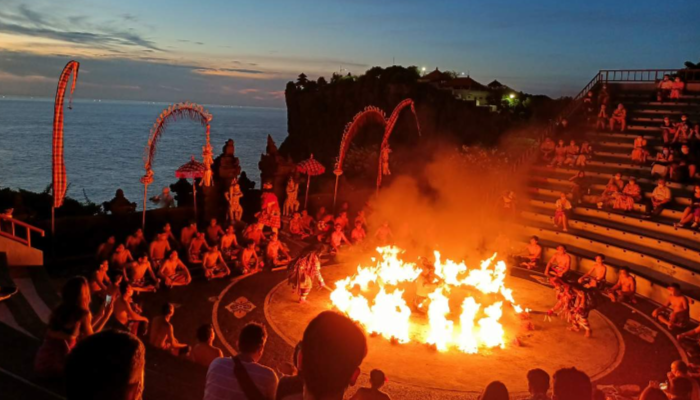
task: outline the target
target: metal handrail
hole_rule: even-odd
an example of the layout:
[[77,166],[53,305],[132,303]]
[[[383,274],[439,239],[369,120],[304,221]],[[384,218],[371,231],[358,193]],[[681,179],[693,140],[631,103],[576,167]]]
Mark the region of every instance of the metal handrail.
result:
[[[0,215],[0,222],[9,222],[10,229],[9,233],[0,228],[0,236],[6,237],[12,240],[16,241],[25,245],[31,248],[31,233],[36,232],[43,237],[45,236],[45,231],[41,229],[26,223],[4,215]],[[16,226],[24,227],[24,238],[17,235],[16,232]]]
[[700,70],[696,69],[679,69],[636,69],[614,70],[600,70],[599,74],[604,82],[654,82],[662,80],[664,75],[679,76],[685,82],[696,82],[700,81]]

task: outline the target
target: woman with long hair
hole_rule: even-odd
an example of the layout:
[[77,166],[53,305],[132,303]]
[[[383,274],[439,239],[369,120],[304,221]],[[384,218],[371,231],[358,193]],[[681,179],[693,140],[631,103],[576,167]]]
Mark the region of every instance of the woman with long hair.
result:
[[101,330],[109,319],[113,310],[113,302],[110,298],[105,302],[105,306],[94,318],[90,310],[91,296],[90,286],[84,277],[75,277],[66,282],[62,290],[61,303],[52,311],[44,340],[35,357],[35,371],[40,375],[46,377],[58,376],[62,374],[67,355],[75,345],[77,341]]

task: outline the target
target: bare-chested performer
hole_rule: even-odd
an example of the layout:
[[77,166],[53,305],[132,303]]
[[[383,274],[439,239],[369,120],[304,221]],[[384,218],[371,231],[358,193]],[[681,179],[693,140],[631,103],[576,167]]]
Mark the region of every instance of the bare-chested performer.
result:
[[667,326],[669,330],[676,328],[681,328],[687,325],[690,319],[689,312],[689,303],[687,298],[682,293],[680,287],[677,283],[673,283],[668,286],[669,296],[666,304],[654,310],[652,316]]
[[213,326],[210,324],[204,324],[199,327],[197,331],[197,339],[198,343],[194,345],[192,350],[190,353],[190,360],[197,364],[199,364],[208,367],[214,359],[224,356],[222,350],[214,346],[213,344],[215,337],[215,332]]
[[356,219],[354,224],[356,224],[354,228],[351,232],[351,239],[352,243],[356,245],[360,244],[364,241],[366,237],[366,233],[362,223],[361,221]]
[[90,289],[92,294],[100,297],[104,299],[106,295],[111,294],[110,292],[114,290],[114,286],[111,280],[108,275],[109,266],[109,262],[107,260],[103,260],[99,265],[91,274],[89,280]]
[[550,282],[554,287],[559,286],[562,282],[567,280],[571,265],[571,258],[567,253],[564,245],[559,245],[556,252],[552,257],[546,266],[545,271],[545,276],[549,277]]
[[307,210],[302,210],[301,215],[302,222],[302,226],[303,230],[309,234],[309,235],[313,233],[314,218],[310,215],[309,215]]
[[179,247],[179,243],[174,234],[172,231],[172,227],[171,227],[170,223],[165,223],[163,227],[163,229],[162,233],[166,233],[167,239],[171,247],[171,248],[176,249]]
[[189,270],[180,259],[176,251],[171,251],[170,255],[163,263],[159,271],[159,275],[163,278],[164,283],[167,287],[180,286],[185,286],[191,282],[191,276]]
[[308,296],[315,284],[330,291],[332,290],[326,286],[321,273],[321,263],[320,259],[322,248],[320,245],[315,245],[303,250],[301,255],[288,267],[288,283],[299,296],[299,303],[306,303]]
[[578,283],[582,285],[586,288],[592,288],[603,289],[605,285],[606,281],[607,267],[604,263],[605,257],[601,254],[597,254],[595,257],[595,262],[591,269],[578,279]]
[[262,263],[256,251],[255,241],[250,240],[246,243],[246,247],[242,250],[240,260],[240,268],[242,273],[245,274],[256,271],[262,267]]
[[385,246],[390,244],[393,239],[393,234],[389,225],[388,221],[386,221],[376,230],[374,237],[377,241],[380,246]]
[[302,218],[300,213],[296,212],[293,215],[293,216],[289,222],[289,232],[294,236],[301,238],[302,240],[309,236],[311,232],[306,230],[304,226],[304,222]]
[[143,333],[147,331],[149,320],[141,315],[141,310],[138,305],[133,303],[133,289],[128,282],[124,281],[120,283],[119,288],[120,296],[115,300],[113,316],[118,324],[120,329],[134,334]]
[[127,264],[134,261],[131,252],[128,251],[123,244],[119,244],[116,249],[111,259],[111,268],[119,274],[123,274]]
[[175,338],[174,329],[170,321],[174,313],[174,306],[169,303],[163,304],[160,315],[152,319],[149,337],[149,343],[153,346],[160,349],[169,351],[174,355],[187,355],[190,349],[189,345],[180,342]]
[[150,244],[149,251],[149,256],[153,266],[157,270],[155,271],[159,270],[162,264],[165,259],[166,255],[171,249],[170,245],[167,238],[167,234],[161,233],[156,236],[154,241]]
[[229,275],[231,272],[222,255],[217,246],[213,245],[204,254],[202,260],[202,265],[206,279],[208,280],[222,278]]
[[367,225],[366,217],[365,215],[365,211],[363,210],[359,210],[354,220],[355,223],[360,222],[364,229]]
[[[152,268],[147,255],[144,253],[138,256],[137,262],[130,263],[125,272],[129,282],[132,286],[135,292],[155,292],[161,280],[157,278]],[[150,281],[146,280],[150,277]]]
[[191,241],[197,233],[197,226],[196,222],[192,220],[188,226],[182,228],[180,235],[180,244],[183,249],[188,249]]
[[334,222],[334,225],[341,225],[341,228],[344,232],[345,230],[349,224],[349,219],[347,215],[347,212],[343,211],[339,213]]
[[206,238],[208,245],[212,246],[218,244],[220,239],[225,233],[214,217],[210,222],[209,226],[206,229]]
[[575,332],[578,332],[582,329],[584,329],[586,338],[592,338],[592,331],[588,317],[590,312],[595,307],[593,293],[588,289],[577,286],[573,288],[575,295],[575,300],[571,315],[571,321],[572,325],[570,329]]
[[228,191],[224,194],[226,199],[228,203],[228,210],[227,217],[229,222],[233,223],[241,220],[243,211],[240,200],[243,195],[239,185],[236,180],[233,180],[230,186]]
[[202,256],[205,250],[209,250],[209,246],[205,240],[204,233],[198,232],[195,237],[191,241],[188,250],[188,262],[191,264],[198,264],[202,262]]
[[148,245],[144,236],[143,232],[141,228],[139,228],[131,235],[126,238],[125,245],[127,249],[133,254],[139,254],[143,251],[147,251]]
[[110,236],[104,243],[100,244],[97,251],[96,256],[97,261],[101,262],[105,260],[111,260],[112,255],[115,249],[116,243],[116,239],[114,236]]
[[226,230],[226,232],[221,239],[220,246],[221,251],[224,258],[228,263],[236,259],[240,249],[235,232],[234,228],[231,224]]
[[532,236],[530,239],[529,244],[526,246],[525,253],[519,256],[516,256],[517,259],[521,260],[520,266],[529,270],[535,269],[540,261],[542,257],[542,248],[539,244],[539,238],[536,236]]
[[260,246],[261,241],[264,237],[263,230],[263,225],[259,223],[253,223],[248,226],[244,231],[243,236],[246,240],[253,241],[256,247]]
[[333,232],[330,236],[330,240],[331,250],[332,253],[336,253],[340,251],[341,246],[344,244],[351,245],[350,241],[347,238],[344,232],[343,233],[343,228],[340,224],[336,224]]
[[285,266],[291,261],[291,257],[289,252],[285,245],[279,239],[277,233],[273,232],[270,237],[265,253],[265,261],[267,265],[271,268],[275,268]]
[[635,298],[636,290],[636,280],[630,273],[628,267],[621,267],[619,271],[618,280],[616,284],[609,289],[607,296],[614,302],[619,302],[628,301],[632,303],[636,302]]

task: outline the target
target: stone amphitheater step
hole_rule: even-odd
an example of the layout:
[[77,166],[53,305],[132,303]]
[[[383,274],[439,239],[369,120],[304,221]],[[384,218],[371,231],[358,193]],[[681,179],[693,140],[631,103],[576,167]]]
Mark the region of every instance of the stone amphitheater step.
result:
[[[696,284],[683,282],[651,269],[632,263],[625,259],[619,259],[612,256],[606,256],[606,264],[613,268],[608,271],[606,278],[609,283],[616,282],[619,268],[623,266],[628,267],[636,278],[637,286],[637,294],[645,297],[659,304],[664,304],[668,296],[667,285],[673,283],[679,284],[684,292],[690,299],[692,316],[698,315],[700,311],[700,287]],[[593,251],[577,243],[572,244],[566,244],[567,252],[572,255],[572,269],[583,274],[591,269],[597,252]],[[525,241],[533,234],[540,236],[540,243],[543,247],[543,255],[545,262],[554,254],[557,245],[561,244],[557,236],[553,237],[543,230],[523,229],[523,248]]]
[[700,120],[700,112],[690,113],[684,113],[680,112],[675,115],[667,115],[655,113],[654,114],[644,113],[640,110],[633,113],[628,114],[631,121],[639,122],[641,125],[652,124],[659,126],[662,124],[665,116],[669,116],[672,123],[680,121],[680,115],[685,114],[687,115],[690,121],[695,121]]
[[668,110],[653,108],[639,108],[628,110],[628,114],[631,115],[643,114],[644,115],[653,115],[658,116],[662,122],[663,116],[667,115],[673,119],[678,120],[682,114],[687,114],[691,120],[697,119],[697,116],[700,115],[700,111],[693,107],[694,108]]
[[[530,182],[538,182],[532,186],[539,187],[539,184],[546,184],[559,185],[558,189],[568,191],[572,184],[568,179],[576,173],[560,172],[553,170],[550,173],[534,176],[529,179]],[[674,196],[679,198],[678,204],[690,204],[690,199],[693,194],[693,185],[688,185],[672,182],[667,185],[672,189]],[[587,172],[587,176],[592,185],[592,193],[596,195],[596,190],[602,191],[610,178],[606,175],[592,175]],[[657,185],[656,181],[650,178],[637,178],[637,182],[644,192],[652,192]]]
[[[647,101],[650,99],[654,99],[657,94],[653,91],[640,91],[638,92],[624,92],[616,94],[616,99],[624,99],[627,101]],[[681,100],[687,99],[691,100],[696,99],[700,100],[700,95],[696,92],[687,92],[681,95]]]
[[629,141],[633,142],[638,136],[642,136],[649,141],[661,141],[662,139],[659,127],[658,131],[650,133],[644,132],[636,132],[629,130],[625,132],[621,132],[617,131],[613,132],[607,131],[591,131],[587,132],[587,137],[591,143],[608,142],[623,142]]

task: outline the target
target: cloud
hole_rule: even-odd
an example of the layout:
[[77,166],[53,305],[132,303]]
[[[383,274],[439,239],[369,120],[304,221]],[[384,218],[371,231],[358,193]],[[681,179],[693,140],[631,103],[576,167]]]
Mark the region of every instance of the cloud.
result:
[[273,92],[269,92],[269,94],[272,98],[279,99],[284,99],[285,97],[285,91],[271,91]]
[[56,82],[56,79],[45,76],[39,75],[19,75],[10,73],[0,70],[0,81],[20,83],[24,82],[27,83]]
[[193,73],[198,75],[237,78],[245,78],[259,80],[265,80],[272,79],[276,77],[274,74],[261,70],[237,68],[210,68],[202,67],[200,68],[196,68],[192,70]]
[[242,89],[237,92],[241,94],[246,94],[257,93],[261,90],[257,89],[249,88],[247,89]]

